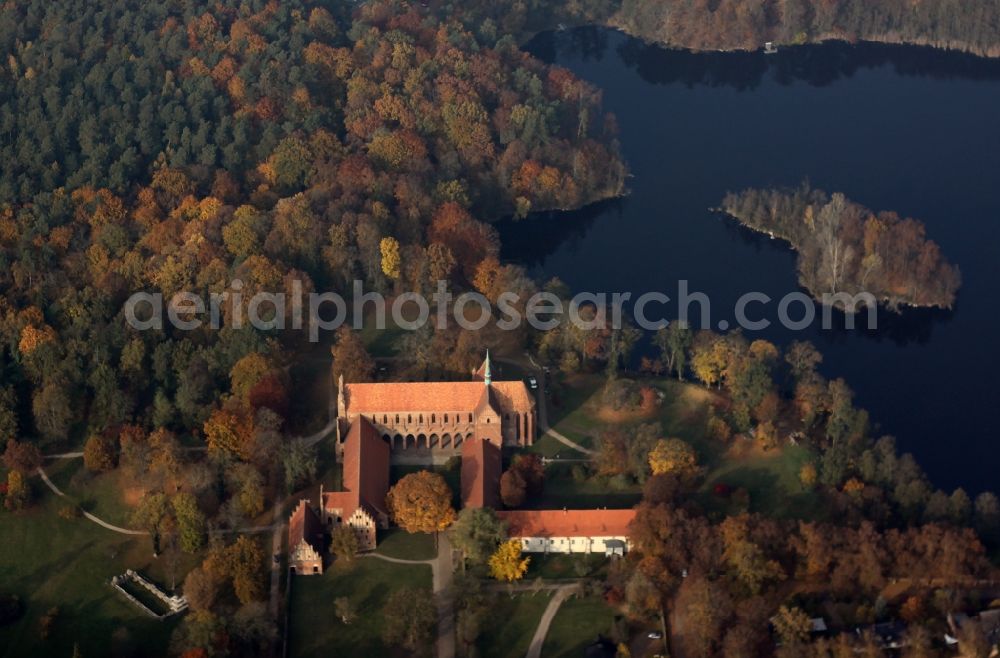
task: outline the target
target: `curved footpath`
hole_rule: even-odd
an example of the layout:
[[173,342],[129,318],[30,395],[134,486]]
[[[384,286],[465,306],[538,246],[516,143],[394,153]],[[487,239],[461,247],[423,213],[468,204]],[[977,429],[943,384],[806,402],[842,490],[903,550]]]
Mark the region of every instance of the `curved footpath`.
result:
[[[143,536],[150,534],[145,531],[132,530],[113,525],[85,511],[81,510],[84,517],[104,528],[121,534]],[[67,498],[66,494],[59,489],[49,478],[40,465],[37,470],[39,475],[46,484],[54,493],[60,497]]]
[[563,602],[571,595],[579,590],[580,584],[573,584],[559,585],[554,588],[556,591],[545,610],[529,646],[527,658],[541,658],[541,652],[550,626]]

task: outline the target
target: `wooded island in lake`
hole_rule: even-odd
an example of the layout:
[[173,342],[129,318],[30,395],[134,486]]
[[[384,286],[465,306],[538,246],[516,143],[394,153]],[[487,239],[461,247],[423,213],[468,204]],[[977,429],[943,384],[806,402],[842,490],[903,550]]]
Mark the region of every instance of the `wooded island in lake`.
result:
[[924,225],[916,219],[903,218],[891,211],[875,212],[849,200],[841,193],[828,194],[804,184],[796,190],[750,189],[726,195],[722,203],[722,210],[746,226],[787,240],[799,254],[798,267],[800,282],[819,300],[824,293],[846,292],[852,295],[867,292],[892,309],[903,305],[929,307],[952,308],[961,280],[960,271],[943,256],[937,244],[926,237]]

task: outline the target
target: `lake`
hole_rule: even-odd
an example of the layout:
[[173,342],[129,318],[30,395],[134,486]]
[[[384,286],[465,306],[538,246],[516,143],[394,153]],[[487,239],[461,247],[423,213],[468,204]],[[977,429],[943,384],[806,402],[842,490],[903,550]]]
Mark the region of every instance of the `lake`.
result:
[[[1000,278],[1000,63],[926,48],[838,43],[785,49],[777,53],[692,53],[663,49],[599,27],[538,35],[526,48],[541,59],[564,66],[603,89],[605,109],[617,114],[622,149],[632,171],[628,196],[570,213],[556,213],[500,223],[505,258],[525,264],[536,278],[560,277],[576,292],[663,292],[675,299],[679,279],[711,299],[712,323],[733,322],[735,301],[745,293],[759,290],[775,300],[798,290],[794,253],[779,241],[754,234],[709,211],[728,192],[752,186],[795,186],[808,177],[813,186],[842,193],[866,206],[920,219],[946,256],[960,267],[964,281],[952,311],[906,310],[900,314],[882,313],[875,331],[811,328],[796,332],[776,326],[745,334],[785,344],[797,339],[812,340],[824,354],[823,374],[846,379],[857,394],[857,403],[870,411],[877,432],[896,435],[902,451],[912,451],[937,487],[965,487],[971,494],[997,486],[1000,455],[996,420],[1000,341],[990,336],[1000,319],[1000,308],[994,298]],[[774,304],[752,308],[751,317],[777,318]]]

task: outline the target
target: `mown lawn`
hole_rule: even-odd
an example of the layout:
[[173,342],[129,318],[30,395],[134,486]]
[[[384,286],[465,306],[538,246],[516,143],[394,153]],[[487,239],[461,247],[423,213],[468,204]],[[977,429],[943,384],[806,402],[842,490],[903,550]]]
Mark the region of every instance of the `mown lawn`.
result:
[[[801,446],[786,446],[766,452],[734,442],[724,444],[705,435],[712,404],[720,403],[717,394],[700,386],[667,378],[642,381],[662,392],[662,401],[656,409],[646,413],[637,412],[609,415],[602,402],[603,377],[599,375],[582,375],[570,379],[562,391],[559,406],[550,405],[550,421],[557,430],[587,447],[597,447],[597,437],[611,427],[628,431],[643,423],[659,422],[665,436],[681,438],[695,448],[706,475],[699,497],[708,510],[718,513],[735,512],[737,505],[730,500],[713,495],[715,484],[726,484],[731,491],[743,487],[749,492],[751,510],[782,518],[821,519],[823,506],[818,494],[803,489],[799,482],[799,472],[803,464],[816,458],[808,448]],[[572,463],[549,465],[544,495],[527,504],[532,507],[554,509],[565,507],[630,507],[640,500],[641,488],[636,486],[615,490],[599,479],[575,480],[571,475]],[[546,456],[576,457],[580,454],[549,437],[544,437],[531,449]]]
[[807,448],[800,446],[787,446],[782,449],[738,458],[724,458],[709,472],[699,493],[700,500],[707,510],[724,512],[731,511],[732,503],[713,494],[716,484],[724,484],[732,490],[743,487],[750,493],[750,511],[758,512],[772,517],[814,520],[822,520],[825,515],[825,509],[818,494],[804,489],[800,483],[799,472],[804,464],[815,459],[815,455]]
[[380,532],[376,552],[394,558],[412,560],[428,560],[436,557],[435,540],[433,534],[423,533],[410,533],[401,528],[394,527]]
[[[430,565],[400,565],[369,557],[356,559],[353,565],[332,567],[321,576],[299,576],[291,579],[288,655],[294,658],[342,656],[392,656],[398,653],[385,646],[381,638],[382,610],[391,592],[404,587],[432,587]],[[334,614],[334,599],[347,596],[356,611],[356,620],[345,626]]]
[[[32,485],[41,498],[31,510],[15,513],[0,511],[0,590],[17,594],[26,604],[26,614],[14,624],[0,628],[0,657],[7,658],[26,656],[71,656],[76,643],[84,656],[125,655],[166,656],[170,634],[180,618],[160,622],[145,616],[110,586],[110,579],[130,568],[140,571],[162,585],[169,577],[168,571],[173,571],[178,582],[183,580],[188,560],[180,560],[170,568],[162,557],[154,561],[149,538],[131,538],[105,530],[83,518],[63,519],[56,513],[65,501],[43,491],[43,484],[33,477]],[[40,638],[39,621],[53,606],[60,609],[48,639]]]
[[543,646],[542,655],[546,658],[577,658],[583,655],[585,647],[593,643],[599,634],[608,636],[614,620],[614,611],[599,597],[574,597],[563,602],[551,624]]
[[[105,473],[90,473],[85,467],[82,459],[50,460],[44,465],[46,472],[55,484],[82,509],[89,512],[110,523],[130,529],[130,519],[134,508],[126,499],[126,490],[122,472],[118,469]],[[133,499],[137,502],[142,495],[137,491]]]
[[542,615],[551,597],[551,593],[547,591],[535,593],[519,593],[512,598],[506,594],[498,594],[493,608],[490,622],[484,630],[477,643],[482,658],[524,658]]

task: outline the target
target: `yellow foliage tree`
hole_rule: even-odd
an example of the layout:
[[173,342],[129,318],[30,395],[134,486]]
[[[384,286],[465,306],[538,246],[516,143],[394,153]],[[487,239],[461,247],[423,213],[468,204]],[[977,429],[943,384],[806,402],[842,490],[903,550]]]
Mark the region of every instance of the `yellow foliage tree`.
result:
[[380,241],[381,262],[382,272],[391,279],[398,279],[400,275],[401,260],[399,243],[394,237],[385,237]]
[[682,475],[694,473],[697,469],[697,459],[694,449],[687,443],[679,439],[659,439],[647,457],[653,475],[672,474]]
[[216,409],[204,424],[203,428],[210,453],[223,454],[244,459],[248,459],[250,446],[248,439],[252,432],[252,423],[246,414],[236,414],[224,409]]
[[95,434],[88,439],[84,448],[84,464],[87,469],[94,472],[106,472],[115,468],[117,461],[116,447],[114,440],[109,437],[99,434]]
[[16,510],[21,509],[27,505],[28,499],[28,488],[23,474],[16,470],[11,470],[7,476],[7,492],[4,501],[5,506],[9,510]]
[[386,504],[394,521],[408,532],[413,533],[418,532],[435,533],[445,529],[455,520],[455,511],[451,505],[452,493],[442,475],[424,470],[404,476],[386,495]]
[[800,481],[804,488],[811,489],[816,484],[817,478],[817,470],[815,465],[811,462],[806,462],[801,468],[799,474]]
[[500,545],[488,560],[490,574],[494,579],[509,582],[513,582],[521,579],[527,571],[531,558],[522,558],[520,542],[516,540],[510,540]]
[[271,364],[265,356],[254,351],[240,359],[233,367],[230,372],[231,391],[233,395],[239,399],[244,399],[253,387],[271,371]]

